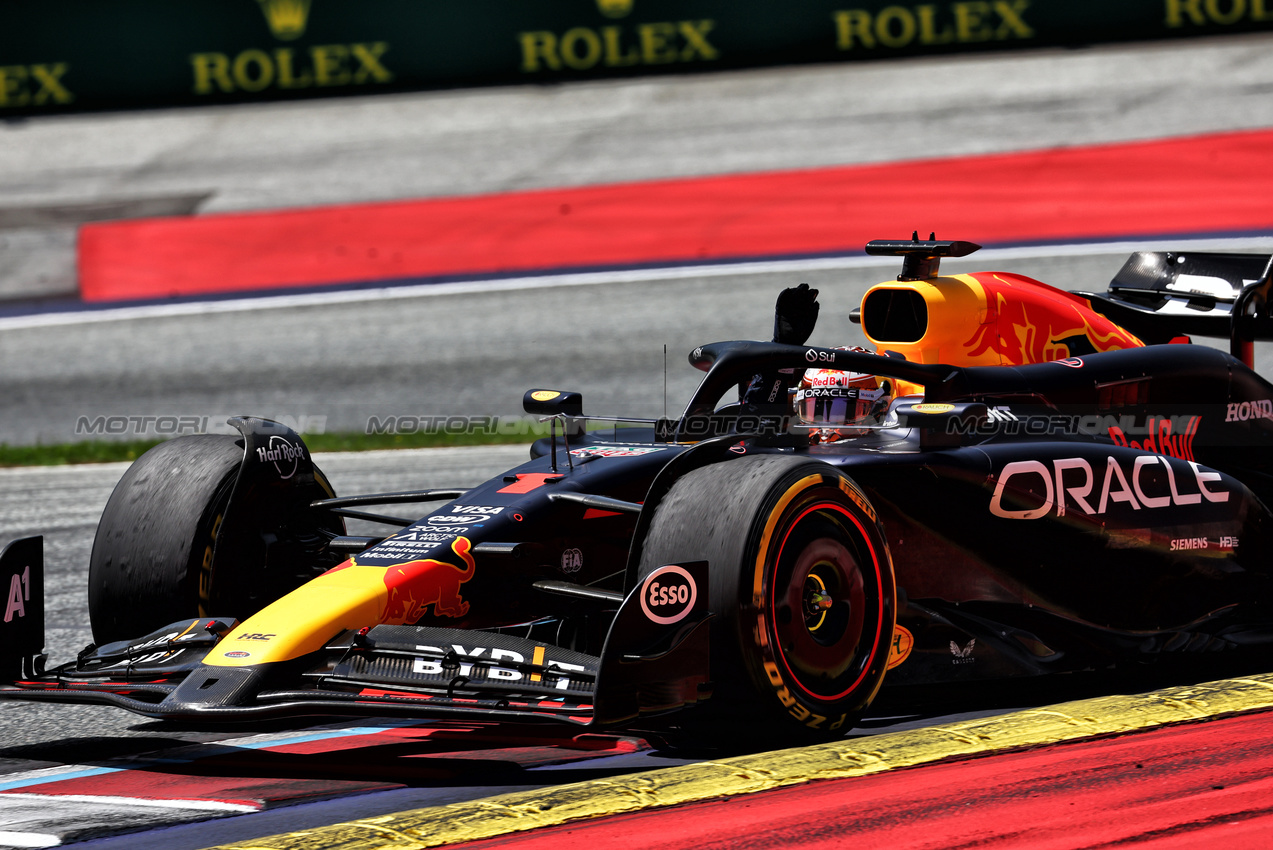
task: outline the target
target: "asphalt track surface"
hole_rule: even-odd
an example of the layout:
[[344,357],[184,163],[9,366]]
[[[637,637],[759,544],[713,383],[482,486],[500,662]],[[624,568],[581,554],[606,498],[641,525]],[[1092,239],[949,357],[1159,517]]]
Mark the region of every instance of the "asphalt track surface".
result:
[[78,247],[80,292],[85,301],[98,304],[140,299],[204,297],[381,282],[400,285],[481,276],[716,263],[751,259],[854,256],[881,232],[977,233],[981,245],[1057,244],[1158,236],[1185,239],[1198,234],[1262,234],[1273,230],[1273,214],[1263,199],[1273,192],[1267,165],[1273,130],[1245,130],[1145,141],[835,167],[792,169],[376,203],[102,222],[81,227]]
[[[1273,126],[1273,55],[1267,35],[1218,40],[763,71],[566,86],[494,89],[268,106],[32,119],[0,126],[0,191],[18,214],[5,229],[7,293],[27,296],[66,293],[66,227],[48,225],[50,209],[74,220],[83,204],[197,197],[200,211],[228,211],[863,162],[1095,143]],[[18,316],[0,320],[0,432],[8,443],[70,440],[80,417],[156,414],[217,418],[241,412],[301,420],[322,417],[328,430],[361,430],[370,416],[472,413],[515,415],[522,389],[544,385],[583,390],[587,410],[648,416],[663,411],[665,343],[669,405],[684,397],[697,374],[684,365],[684,353],[703,341],[767,335],[775,290],[800,279],[822,288],[825,308],[814,342],[842,345],[862,339],[846,315],[866,286],[894,275],[891,265],[784,267],[536,282],[331,303],[297,301],[67,321]],[[48,534],[50,649],[56,661],[87,641],[82,573],[97,516],[119,467],[0,473],[0,531],[6,539],[37,531]],[[5,771],[139,753],[187,742],[213,742],[223,735],[170,730],[109,710],[4,706]],[[993,267],[1026,273],[1064,288],[1102,289],[1127,252],[1098,247],[1063,253],[1046,247],[944,267],[953,271]],[[511,454],[469,466],[466,452],[418,471],[394,457],[365,468],[326,463],[341,491],[476,482],[524,450],[498,449]],[[242,837],[215,831],[234,817],[187,837],[189,847]],[[1265,239],[1233,246],[1268,250]]]
[[[582,391],[586,413],[651,418],[679,410],[701,376],[685,359],[695,346],[720,340],[769,336],[774,298],[780,287],[804,281],[820,289],[823,307],[812,343],[827,345],[868,344],[848,316],[868,286],[896,275],[895,260],[860,268],[766,267],[759,273],[710,275],[694,268],[673,279],[661,273],[627,273],[615,282],[443,294],[427,291],[415,297],[372,297],[346,303],[300,304],[197,315],[158,316],[57,326],[11,327],[0,333],[0,361],[15,366],[0,373],[0,432],[9,443],[66,442],[95,436],[85,423],[142,416],[192,417],[215,431],[229,415],[247,413],[333,431],[365,431],[389,420],[402,431],[419,427],[420,419],[465,415],[501,417],[501,427],[521,428],[520,397],[531,386]],[[997,261],[994,255],[944,264],[944,269],[1019,271],[1068,289],[1103,290],[1131,249],[1096,245],[1063,257],[1046,248]],[[1269,252],[1272,239],[1217,243]],[[151,436],[156,425],[134,430],[131,420],[122,436]]]

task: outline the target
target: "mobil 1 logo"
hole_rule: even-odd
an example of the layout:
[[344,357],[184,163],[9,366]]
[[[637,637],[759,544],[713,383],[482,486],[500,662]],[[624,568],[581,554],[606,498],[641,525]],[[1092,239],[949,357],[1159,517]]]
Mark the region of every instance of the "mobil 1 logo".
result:
[[696,582],[690,572],[678,565],[666,565],[655,570],[643,581],[639,597],[642,610],[648,620],[663,625],[675,624],[685,618],[693,608],[698,594]]

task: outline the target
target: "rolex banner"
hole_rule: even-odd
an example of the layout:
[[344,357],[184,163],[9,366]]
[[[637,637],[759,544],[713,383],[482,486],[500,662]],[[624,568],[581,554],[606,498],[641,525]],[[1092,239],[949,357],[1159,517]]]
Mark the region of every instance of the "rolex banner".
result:
[[0,42],[0,115],[78,109],[209,103],[487,83],[545,82],[579,78],[801,62],[823,62],[965,50],[1006,49],[1247,31],[1273,28],[1273,0],[934,0],[912,3],[883,0],[8,0]]

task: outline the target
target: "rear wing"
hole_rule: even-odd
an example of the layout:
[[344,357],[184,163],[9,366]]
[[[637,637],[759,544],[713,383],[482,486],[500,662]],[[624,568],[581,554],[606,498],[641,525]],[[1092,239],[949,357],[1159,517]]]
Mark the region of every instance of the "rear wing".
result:
[[1132,254],[1103,294],[1075,292],[1097,311],[1149,344],[1167,343],[1184,335],[1231,339],[1231,353],[1251,366],[1255,340],[1273,340],[1273,255],[1193,252],[1139,252]]

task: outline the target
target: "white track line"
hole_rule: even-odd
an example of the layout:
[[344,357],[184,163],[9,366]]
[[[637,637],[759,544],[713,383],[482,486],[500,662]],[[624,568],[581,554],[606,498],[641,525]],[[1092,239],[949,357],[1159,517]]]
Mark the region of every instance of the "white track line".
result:
[[0,846],[23,848],[46,848],[60,846],[62,842],[58,836],[49,834],[25,832],[16,832],[0,831]]
[[[759,274],[786,274],[798,272],[896,266],[896,257],[846,256],[821,258],[742,262],[598,272],[568,273],[446,283],[404,285],[163,304],[154,304],[0,317],[0,330],[61,326],[150,318],[251,311],[485,292]],[[1273,251],[1273,236],[1240,238],[1176,240],[1165,239],[988,249],[978,253],[977,258],[989,262],[1027,257],[1040,258],[1104,254],[1119,255],[1146,250],[1211,251],[1265,249]]]
[[0,804],[11,801],[53,805],[60,803],[85,803],[124,807],[147,807],[151,808],[250,813],[261,811],[261,806],[202,799],[184,799],[129,797],[110,795],[48,795],[24,793],[5,793],[0,798]]

